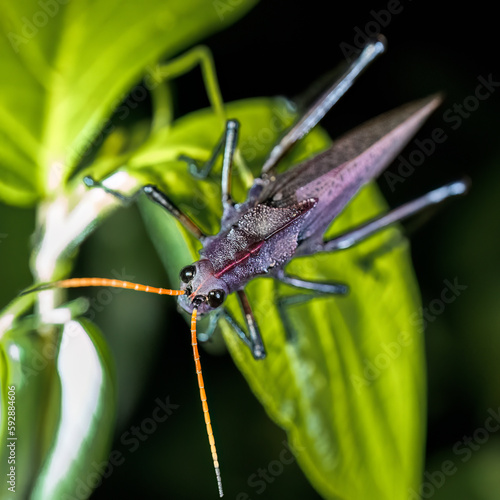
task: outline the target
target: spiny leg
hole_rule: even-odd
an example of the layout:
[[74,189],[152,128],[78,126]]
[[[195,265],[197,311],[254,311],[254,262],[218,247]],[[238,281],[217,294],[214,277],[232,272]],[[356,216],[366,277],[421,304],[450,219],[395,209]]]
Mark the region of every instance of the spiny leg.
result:
[[330,251],[346,249],[351,247],[379,231],[392,224],[403,220],[422,211],[431,206],[439,204],[451,197],[465,194],[469,186],[469,181],[465,179],[450,183],[427,193],[420,197],[404,204],[392,210],[361,225],[356,228],[323,243],[315,250],[320,251]]
[[212,155],[208,161],[201,167],[198,166],[195,160],[182,154],[179,159],[188,162],[190,173],[197,178],[204,179],[208,176],[222,151],[223,157],[221,185],[222,201],[224,212],[233,206],[231,195],[231,184],[233,160],[237,144],[239,128],[239,123],[236,119],[231,119],[226,122],[225,130],[213,151]]
[[232,327],[240,339],[245,343],[252,353],[253,357],[257,360],[266,358],[266,354],[262,338],[245,292],[241,290],[237,292],[237,293],[245,318],[249,334],[249,338],[245,332],[227,309],[223,310],[224,317],[226,320]]
[[119,200],[125,205],[129,205],[136,201],[140,191],[136,192],[131,196],[127,196],[119,192],[106,187],[102,182],[96,180],[90,176],[86,176],[82,179],[85,185],[90,188],[98,188],[102,189],[107,193],[113,196]]
[[248,337],[245,332],[238,323],[231,313],[225,308],[223,310],[223,317],[233,329],[238,336],[252,352],[252,345]]
[[271,151],[262,168],[261,175],[269,174],[283,157],[291,148],[294,144],[314,128],[325,115],[333,106],[347,91],[367,66],[379,55],[385,51],[385,38],[381,36],[367,43],[358,58],[352,62],[345,72],[310,106],[297,122],[290,128]]
[[136,200],[137,196],[142,192],[152,201],[164,208],[190,232],[198,239],[201,241],[206,237],[206,234],[186,215],[171,201],[169,197],[155,186],[151,185],[144,186],[137,193],[130,197],[128,197],[116,191],[109,189],[100,182],[95,180],[89,176],[84,177],[84,183],[89,187],[98,187],[119,199],[126,204],[129,204]]
[[[295,303],[305,301],[320,295],[328,294],[335,295],[344,295],[348,293],[348,288],[345,284],[307,281],[287,275],[282,271],[274,275],[275,277],[284,283],[303,289],[314,291],[317,293],[311,294],[293,295],[293,296],[282,298],[278,300],[278,309],[287,333],[287,338],[291,339],[290,330],[290,325],[286,325],[288,321],[284,312],[285,306]],[[247,295],[243,290],[239,290],[237,293],[245,318],[249,333],[250,339],[238,323],[228,311],[224,309],[223,313],[226,320],[233,328],[238,336],[250,349],[255,359],[264,359],[266,355],[265,349],[262,338],[249,303]]]

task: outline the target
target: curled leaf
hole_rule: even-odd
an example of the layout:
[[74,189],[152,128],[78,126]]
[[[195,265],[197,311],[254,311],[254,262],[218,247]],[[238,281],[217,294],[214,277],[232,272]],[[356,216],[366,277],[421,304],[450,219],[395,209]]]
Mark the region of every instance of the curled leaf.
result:
[[106,466],[114,424],[116,398],[113,365],[110,354],[98,329],[87,320],[74,320],[64,324],[56,365],[57,375],[60,386],[60,406],[55,435],[34,487],[32,499],[60,498],[70,495],[86,499],[101,481],[101,476]]
[[[410,487],[417,487],[422,470],[425,429],[425,380],[422,339],[418,319],[419,297],[406,242],[396,228],[390,228],[349,250],[297,259],[289,264],[287,271],[306,279],[345,282],[351,287],[348,297],[314,296],[278,310],[278,299],[304,293],[267,278],[259,278],[249,284],[247,291],[268,352],[266,360],[257,362],[227,324],[222,323],[224,337],[234,360],[270,416],[289,433],[299,463],[315,488],[326,498],[404,498]],[[220,213],[220,170],[204,181],[193,181],[186,166],[176,160],[179,154],[188,154],[201,161],[207,161],[223,127],[209,111],[192,114],[175,124],[160,147],[152,145],[135,159],[135,169],[146,179],[159,185],[192,217],[211,233],[217,232]],[[277,140],[286,123],[278,119],[286,104],[277,100],[250,100],[229,104],[227,114],[241,121],[240,148],[236,163],[235,197],[241,201],[248,186],[247,169],[255,174],[272,144]],[[157,206],[143,202],[140,206],[152,237],[174,283],[181,267],[197,259],[198,244]],[[363,189],[335,221],[330,230],[333,235],[367,220],[387,208],[375,185]],[[293,152],[287,162],[295,162],[327,147],[329,139],[319,130],[314,130]],[[228,298],[227,305],[243,325],[243,319],[234,296]]]

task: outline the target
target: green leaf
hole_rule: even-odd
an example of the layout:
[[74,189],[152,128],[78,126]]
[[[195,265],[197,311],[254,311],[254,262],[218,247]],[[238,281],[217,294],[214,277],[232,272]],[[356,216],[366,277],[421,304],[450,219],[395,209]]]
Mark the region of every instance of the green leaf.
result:
[[[10,472],[11,465],[15,467],[15,491],[7,498],[63,498],[64,494],[76,495],[80,498],[86,498],[96,486],[107,460],[114,425],[115,403],[115,390],[114,369],[110,354],[100,332],[87,320],[73,321],[65,324],[60,343],[51,340],[52,335],[42,335],[24,328],[29,319],[21,323],[2,337],[0,345],[1,405],[1,438],[4,443],[15,442],[14,463],[8,463],[10,450],[5,446],[2,450],[1,473]],[[15,393],[15,429],[12,434],[8,433],[9,389]]]
[[[48,419],[43,438],[40,440],[40,422],[49,407],[53,407],[49,400],[58,406],[59,390],[57,384],[53,386],[53,362],[56,352],[54,345],[45,338],[23,327],[18,327],[6,333],[0,340],[0,373],[1,389],[0,438],[3,444],[0,456],[0,470],[4,479],[11,466],[15,467],[15,493],[7,490],[7,484],[3,484],[2,498],[28,498],[33,480],[47,451],[47,444],[53,436],[57,414],[52,420]],[[9,387],[14,393],[15,421],[10,421],[16,426],[11,435],[8,431]],[[6,445],[12,443],[13,456]],[[7,462],[10,456],[16,461],[11,463]]]
[[18,2],[3,2],[0,23],[0,61],[3,77],[0,84],[0,199],[11,204],[26,205],[59,189],[65,182],[91,146],[99,144],[102,138],[99,132],[113,111],[149,68],[154,75],[155,64],[160,57],[169,57],[211,33],[225,27],[254,5],[255,0],[247,0],[221,10],[219,4],[200,0],[145,0],[139,7],[135,2],[82,0],[63,2],[56,0],[23,0]]
[[[277,306],[278,297],[300,294],[295,289],[266,278],[252,280],[247,289],[268,353],[266,361],[255,361],[248,350],[224,322],[222,326],[227,345],[237,365],[273,420],[287,430],[299,463],[315,488],[326,498],[371,499],[404,498],[410,487],[418,487],[422,470],[425,435],[425,381],[422,338],[419,321],[419,297],[406,242],[396,228],[392,228],[347,251],[295,259],[288,267],[289,272],[304,278],[348,283],[351,291],[348,297],[312,297],[309,301],[287,307],[284,314],[287,328],[296,341],[287,343],[285,328]],[[135,173],[163,188],[175,202],[207,230],[217,233],[220,214],[220,171],[217,167],[207,181],[195,181],[187,172],[186,166],[175,160],[181,152],[203,162],[207,160],[222,131],[222,125],[209,111],[192,114],[175,123],[161,141],[148,143],[131,162]],[[248,187],[248,168],[254,173],[291,117],[283,100],[249,100],[227,105],[227,114],[241,120],[240,157],[236,158],[235,196],[241,202]],[[140,206],[154,242],[176,287],[179,268],[197,259],[198,244],[157,206],[142,201]],[[331,234],[338,233],[383,211],[387,207],[373,184],[362,190],[332,225]],[[327,146],[329,140],[317,128],[292,153],[287,162],[296,162]],[[228,297],[227,304],[239,320],[244,322],[235,297]]]
[[101,334],[95,325],[86,320],[66,322],[63,330],[56,365],[60,388],[60,414],[54,439],[35,484],[32,495],[32,499],[63,498],[66,494],[86,499],[100,482],[100,477],[106,465],[114,427],[116,399],[114,368],[110,353]]
[[[291,306],[286,311],[287,323],[296,341],[287,344],[275,297],[294,293],[292,289],[266,279],[256,280],[247,287],[268,351],[268,358],[261,364],[254,362],[249,352],[242,348],[228,328],[224,326],[224,337],[236,362],[272,417],[288,431],[299,462],[313,484],[325,498],[404,498],[409,487],[419,484],[424,441],[425,393],[421,334],[416,329],[418,296],[405,242],[400,241],[394,228],[348,251],[294,260],[287,269],[291,274],[312,279],[349,283],[351,291],[348,297],[315,298],[307,303]],[[385,207],[373,186],[356,197],[334,226],[337,230],[353,226]]]

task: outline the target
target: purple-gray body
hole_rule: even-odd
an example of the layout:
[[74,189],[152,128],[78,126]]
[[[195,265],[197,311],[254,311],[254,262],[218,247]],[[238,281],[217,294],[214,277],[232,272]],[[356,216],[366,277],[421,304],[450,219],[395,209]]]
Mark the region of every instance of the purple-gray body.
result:
[[[377,177],[400,152],[441,100],[438,95],[410,103],[384,114],[358,127],[334,142],[329,149],[281,174],[257,179],[249,192],[247,200],[242,204],[233,206],[225,213],[219,234],[204,239],[201,260],[194,264],[195,272],[189,284],[181,283],[181,288],[188,291],[187,295],[179,297],[180,305],[190,313],[193,308],[193,296],[206,296],[210,290],[220,290],[226,295],[241,289],[252,279],[260,275],[277,275],[294,256],[313,254],[323,249],[323,235],[332,221],[355,195],[363,185]],[[198,304],[199,314],[210,312],[214,307],[205,301]]]

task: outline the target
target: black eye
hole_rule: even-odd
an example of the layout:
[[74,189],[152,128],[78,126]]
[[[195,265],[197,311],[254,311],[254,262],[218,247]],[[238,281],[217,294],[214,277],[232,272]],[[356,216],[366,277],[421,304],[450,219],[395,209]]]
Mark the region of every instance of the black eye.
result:
[[185,283],[189,283],[192,280],[196,273],[196,268],[194,265],[190,265],[183,268],[180,273],[180,277],[181,281]]
[[208,301],[209,305],[213,308],[216,308],[220,306],[223,302],[225,297],[225,293],[223,290],[217,289],[213,290],[208,293]]

